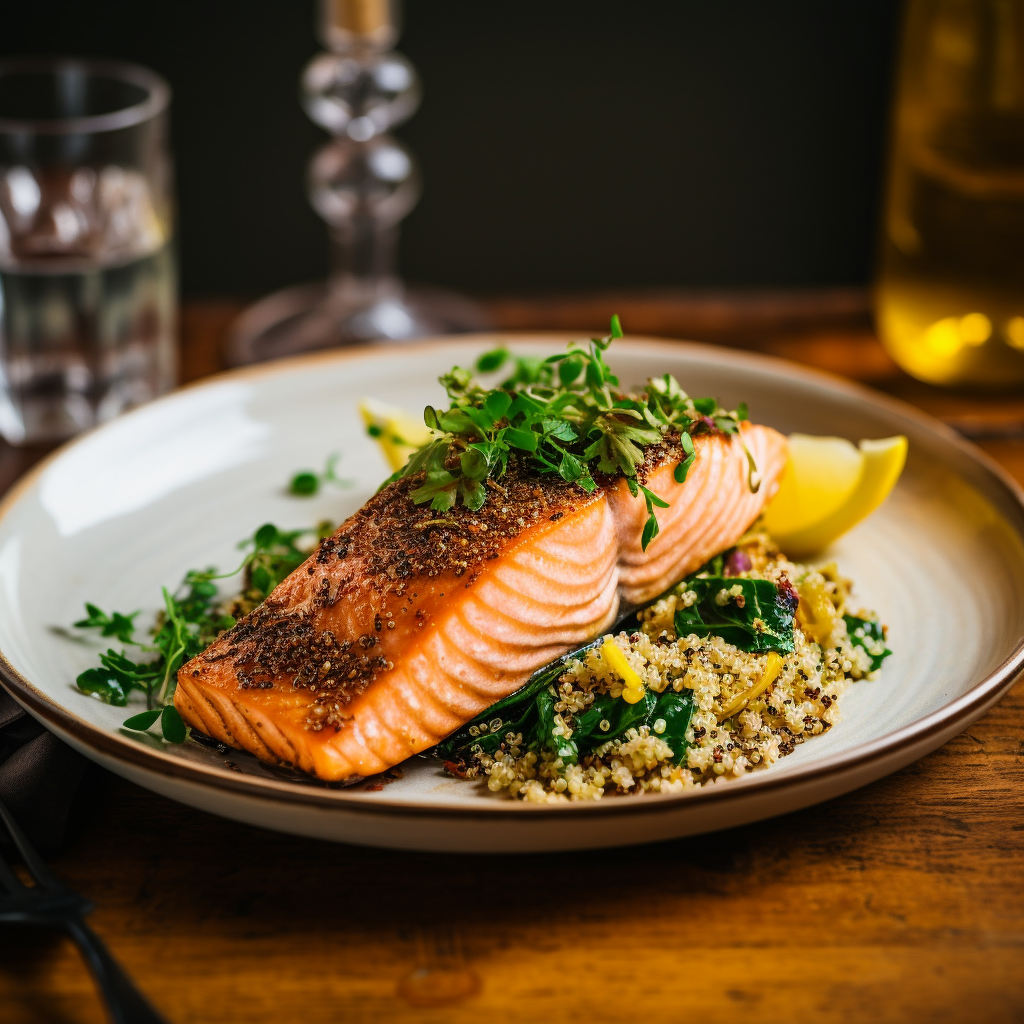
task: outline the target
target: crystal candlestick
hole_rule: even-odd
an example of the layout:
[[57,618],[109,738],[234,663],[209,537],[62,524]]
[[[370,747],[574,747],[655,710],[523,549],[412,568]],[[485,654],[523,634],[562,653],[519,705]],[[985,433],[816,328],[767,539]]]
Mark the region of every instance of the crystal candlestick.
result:
[[412,154],[388,131],[414,114],[420,100],[420,82],[414,67],[401,55],[391,50],[398,36],[397,0],[321,0],[320,38],[331,51],[314,57],[302,75],[302,104],[310,118],[334,136],[312,159],[309,169],[309,201],[330,229],[333,268],[328,282],[294,287],[271,295],[246,311],[235,325],[229,342],[228,361],[239,364],[346,344],[375,340],[398,341],[429,335],[486,328],[485,315],[474,302],[440,289],[408,289],[396,275],[398,225],[419,199],[420,179]]

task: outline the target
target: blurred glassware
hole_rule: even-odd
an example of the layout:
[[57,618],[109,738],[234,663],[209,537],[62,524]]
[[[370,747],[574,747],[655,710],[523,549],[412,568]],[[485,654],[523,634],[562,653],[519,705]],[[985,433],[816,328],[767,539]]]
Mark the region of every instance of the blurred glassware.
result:
[[1017,0],[908,0],[896,97],[876,299],[877,328],[889,352],[906,371],[922,380],[941,385],[1007,386],[1024,383],[1024,5]]
[[397,226],[420,198],[420,179],[412,154],[387,131],[410,117],[420,104],[421,86],[415,70],[403,56],[390,50],[398,36],[398,0],[320,0],[319,38],[333,52],[317,55],[307,66],[302,77],[302,104],[310,118],[335,136],[311,159],[308,184],[310,203],[331,229],[332,271],[327,284],[301,285],[270,295],[246,311],[234,326],[228,345],[228,361],[236,365],[318,349],[374,340],[399,341],[430,335],[487,328],[485,313],[472,301],[441,289],[407,288],[396,275]]
[[170,89],[163,79],[147,69],[123,63],[62,58],[0,60],[0,434],[13,444],[61,440],[171,389],[176,379],[176,280],[173,235],[172,175],[167,123]]

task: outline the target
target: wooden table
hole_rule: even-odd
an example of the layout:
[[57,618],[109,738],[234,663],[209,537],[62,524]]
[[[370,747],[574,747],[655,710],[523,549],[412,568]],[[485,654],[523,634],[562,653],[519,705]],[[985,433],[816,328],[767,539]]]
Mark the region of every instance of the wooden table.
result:
[[[633,849],[511,857],[414,854],[346,847],[267,832],[207,816],[97,771],[86,819],[53,866],[72,886],[98,903],[92,923],[171,1022],[433,1022],[734,1021],[1007,1022],[1024,1020],[1024,688],[1020,684],[989,714],[938,752],[884,780],[822,806],[726,832]],[[981,445],[1024,483],[1024,446],[1013,425],[1024,420],[1024,398],[942,393],[907,379],[888,360],[871,331],[864,293],[836,291],[801,294],[630,293],[489,301],[500,327],[601,330],[616,310],[631,331],[741,345],[850,375],[992,437]],[[52,935],[0,932],[0,1020],[6,1024],[103,1021],[88,976],[70,945]],[[187,305],[183,318],[184,376],[192,380],[220,367],[219,344],[237,303]],[[0,491],[39,454],[0,447]]]

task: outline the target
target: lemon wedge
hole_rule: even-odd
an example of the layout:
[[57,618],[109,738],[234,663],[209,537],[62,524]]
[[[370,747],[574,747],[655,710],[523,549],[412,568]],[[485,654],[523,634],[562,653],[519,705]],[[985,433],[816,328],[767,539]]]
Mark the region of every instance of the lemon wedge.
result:
[[847,439],[835,437],[822,437],[796,433],[789,436],[789,456],[778,491],[766,510],[764,520],[765,528],[774,535],[793,534],[813,525],[835,512],[850,498],[857,486],[863,471],[863,454]]
[[790,455],[778,492],[766,509],[762,523],[789,557],[799,558],[820,551],[878,508],[896,485],[906,460],[907,440],[903,435],[877,440],[863,440],[856,447],[846,439],[795,434],[790,436]]
[[367,397],[360,401],[358,408],[369,433],[376,439],[388,463],[394,471],[402,468],[412,453],[432,438],[432,433],[422,422],[400,407],[390,405],[373,398]]

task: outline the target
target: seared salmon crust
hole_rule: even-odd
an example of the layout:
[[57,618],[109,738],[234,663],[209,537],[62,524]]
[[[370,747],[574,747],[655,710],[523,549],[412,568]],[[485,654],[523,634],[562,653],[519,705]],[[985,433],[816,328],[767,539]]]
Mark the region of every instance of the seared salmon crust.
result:
[[[332,781],[377,773],[434,744],[498,700],[519,688],[537,668],[607,630],[623,611],[646,603],[741,537],[776,490],[786,457],[786,439],[770,428],[743,423],[740,436],[711,433],[693,437],[696,457],[684,484],[672,476],[684,452],[676,439],[648,448],[638,479],[670,504],[657,512],[661,531],[644,551],[640,542],[647,513],[643,497],[633,497],[621,477],[601,478],[591,495],[551,474],[530,473],[514,462],[500,482],[488,481],[488,501],[475,513],[460,505],[442,514],[413,502],[409,494],[423,481],[415,476],[390,483],[353,515],[255,609],[179,671],[175,705],[187,723],[222,742]],[[746,446],[756,465],[761,487],[751,491]]]

